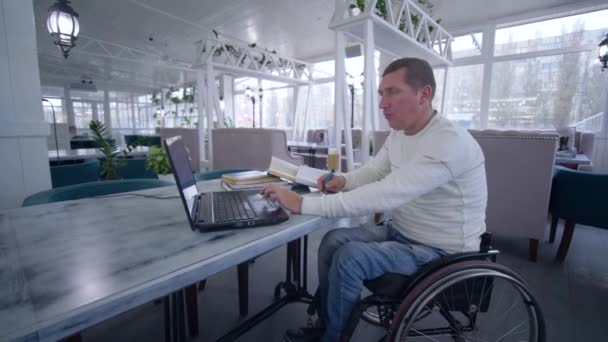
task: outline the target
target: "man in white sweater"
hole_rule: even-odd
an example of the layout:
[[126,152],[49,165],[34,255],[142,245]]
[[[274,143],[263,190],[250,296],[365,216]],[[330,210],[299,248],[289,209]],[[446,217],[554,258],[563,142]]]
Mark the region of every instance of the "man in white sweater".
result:
[[326,234],[319,248],[318,266],[322,325],[316,328],[306,328],[288,331],[284,337],[289,341],[337,341],[361,292],[363,280],[376,278],[387,272],[411,275],[421,266],[445,254],[479,250],[480,237],[485,231],[485,213],[487,198],[486,180],[483,154],[479,146],[469,133],[436,113],[431,106],[436,87],[432,69],[426,61],[414,58],[403,58],[393,62],[385,69],[379,86],[380,106],[392,130],[384,145],[375,158],[359,169],[334,178],[324,187],[325,175],[318,180],[318,186],[326,194],[320,197],[303,197],[293,192],[274,186],[264,187],[262,194],[275,200],[293,213],[333,217],[356,216],[391,210],[393,219],[392,224],[378,227],[370,226],[333,230]]

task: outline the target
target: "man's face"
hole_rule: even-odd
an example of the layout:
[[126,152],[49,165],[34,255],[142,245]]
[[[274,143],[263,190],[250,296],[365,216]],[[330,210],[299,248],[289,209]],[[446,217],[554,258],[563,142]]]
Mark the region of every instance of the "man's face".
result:
[[407,130],[413,128],[424,113],[425,106],[427,105],[430,98],[430,86],[426,86],[416,91],[409,85],[405,81],[405,68],[401,68],[386,75],[381,80],[378,91],[380,98],[379,106],[392,129],[399,130]]

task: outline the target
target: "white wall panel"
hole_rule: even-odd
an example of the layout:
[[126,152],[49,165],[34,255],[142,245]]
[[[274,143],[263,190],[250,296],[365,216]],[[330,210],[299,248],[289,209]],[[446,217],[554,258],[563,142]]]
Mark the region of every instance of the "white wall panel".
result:
[[44,121],[41,99],[40,79],[38,69],[33,10],[31,1],[13,0],[0,0],[0,161],[0,190],[0,209],[14,208],[20,206],[24,198],[31,194],[51,187],[49,163],[48,159],[47,138],[49,134],[49,124]]

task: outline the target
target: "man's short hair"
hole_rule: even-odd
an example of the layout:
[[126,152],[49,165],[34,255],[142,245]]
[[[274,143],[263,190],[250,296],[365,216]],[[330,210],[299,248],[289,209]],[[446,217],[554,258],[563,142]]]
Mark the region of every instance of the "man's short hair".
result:
[[405,69],[405,82],[417,91],[426,85],[430,85],[432,89],[431,100],[432,101],[434,97],[436,89],[436,84],[432,67],[430,65],[427,61],[417,58],[401,58],[390,63],[385,69],[382,75],[382,77],[403,68]]

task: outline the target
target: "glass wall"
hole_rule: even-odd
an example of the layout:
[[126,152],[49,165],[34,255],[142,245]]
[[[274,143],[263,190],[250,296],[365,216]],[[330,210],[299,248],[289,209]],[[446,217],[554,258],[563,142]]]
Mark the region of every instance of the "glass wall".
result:
[[[466,127],[510,129],[527,128],[557,128],[570,126],[603,110],[604,93],[604,81],[597,62],[597,44],[605,32],[608,9],[513,25],[506,24],[487,29],[486,35],[476,32],[455,37],[453,52],[455,67],[449,68],[444,111],[446,116]],[[494,46],[483,54],[481,43],[494,35]],[[483,70],[491,70],[488,87],[484,88]],[[485,98],[487,111],[482,110]]]
[[470,128],[479,126],[481,111],[481,103],[483,72],[483,65],[473,65],[454,67],[449,69],[446,84],[444,111],[443,115],[465,128]]

